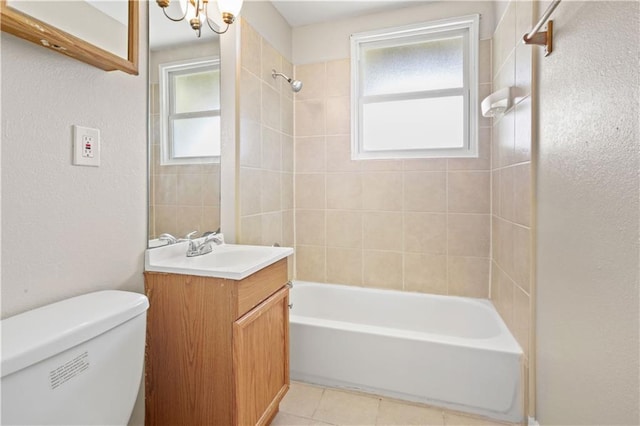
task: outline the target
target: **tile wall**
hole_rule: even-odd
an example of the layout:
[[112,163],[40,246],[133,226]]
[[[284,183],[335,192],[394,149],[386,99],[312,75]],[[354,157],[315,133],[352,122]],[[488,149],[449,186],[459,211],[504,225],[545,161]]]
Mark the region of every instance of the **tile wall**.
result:
[[[151,143],[149,209],[149,238],[152,239],[163,233],[169,233],[175,236],[183,236],[192,231],[196,230],[200,233],[217,230],[220,226],[220,181],[219,164],[175,165],[160,165],[160,121],[159,110],[160,100],[157,73],[152,73],[150,80],[150,137]],[[150,64],[157,67],[158,57],[163,62],[169,62],[184,58],[172,56],[172,50],[150,52]]]
[[[531,92],[533,47],[522,44],[521,37],[532,28],[532,2],[511,1],[496,29],[493,40],[493,85],[496,90],[511,86],[516,90],[515,107],[507,114],[494,120],[493,126],[492,191],[492,261],[491,298],[500,314],[525,353],[525,365],[528,370],[532,345],[533,303],[532,292],[532,220],[531,213],[532,181],[531,177],[532,121]],[[530,403],[531,412],[534,406]]]
[[[296,78],[304,82],[304,89],[295,96],[295,193],[296,265],[297,279],[361,286],[488,298],[489,291],[491,211],[490,207],[491,121],[480,117],[480,155],[479,159],[350,160],[350,66],[349,59],[295,66]],[[482,40],[480,44],[480,99],[491,92],[491,40]]]
[[294,246],[293,154],[293,93],[284,78],[273,79],[271,70],[275,69],[289,76],[293,75],[293,65],[243,19],[241,23],[241,64],[240,87],[239,185],[240,197],[238,242],[246,244]]

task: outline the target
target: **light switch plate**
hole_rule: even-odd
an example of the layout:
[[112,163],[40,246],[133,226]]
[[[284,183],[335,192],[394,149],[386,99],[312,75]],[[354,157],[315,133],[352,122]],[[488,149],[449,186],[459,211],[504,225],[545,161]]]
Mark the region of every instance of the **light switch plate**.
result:
[[92,166],[96,167],[100,166],[100,131],[96,129],[74,125],[73,128],[73,164],[83,166]]

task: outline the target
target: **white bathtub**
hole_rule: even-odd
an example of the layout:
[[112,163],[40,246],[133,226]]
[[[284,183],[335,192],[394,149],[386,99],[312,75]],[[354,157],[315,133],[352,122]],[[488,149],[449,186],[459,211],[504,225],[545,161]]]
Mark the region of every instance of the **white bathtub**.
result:
[[523,416],[523,391],[522,352],[489,300],[431,295],[296,281],[291,292],[292,309],[290,313],[291,379],[333,387],[354,389],[386,396],[429,404],[512,422],[520,422]]

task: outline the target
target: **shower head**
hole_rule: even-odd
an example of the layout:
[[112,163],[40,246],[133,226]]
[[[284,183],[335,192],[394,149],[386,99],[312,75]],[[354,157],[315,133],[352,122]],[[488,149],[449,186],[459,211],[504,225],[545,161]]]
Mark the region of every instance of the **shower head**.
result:
[[274,69],[272,69],[272,76],[275,80],[277,76],[280,76],[284,78],[290,85],[293,91],[297,93],[298,92],[302,89],[303,85],[302,81],[297,80],[293,80],[293,79],[288,77],[284,74],[278,72]]

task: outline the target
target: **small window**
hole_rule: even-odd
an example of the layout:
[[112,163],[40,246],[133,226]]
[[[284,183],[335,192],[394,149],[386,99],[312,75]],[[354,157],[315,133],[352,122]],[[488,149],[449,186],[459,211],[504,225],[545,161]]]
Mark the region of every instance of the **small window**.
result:
[[478,15],[466,17],[398,28],[355,34],[351,36],[352,78],[352,158],[357,159],[423,158],[438,157],[477,157],[477,119]]
[[160,107],[161,133],[160,137],[161,147],[161,165],[216,163],[220,161],[220,74],[219,59],[207,58],[203,59],[184,61],[167,64],[160,64],[160,80],[161,100]]

